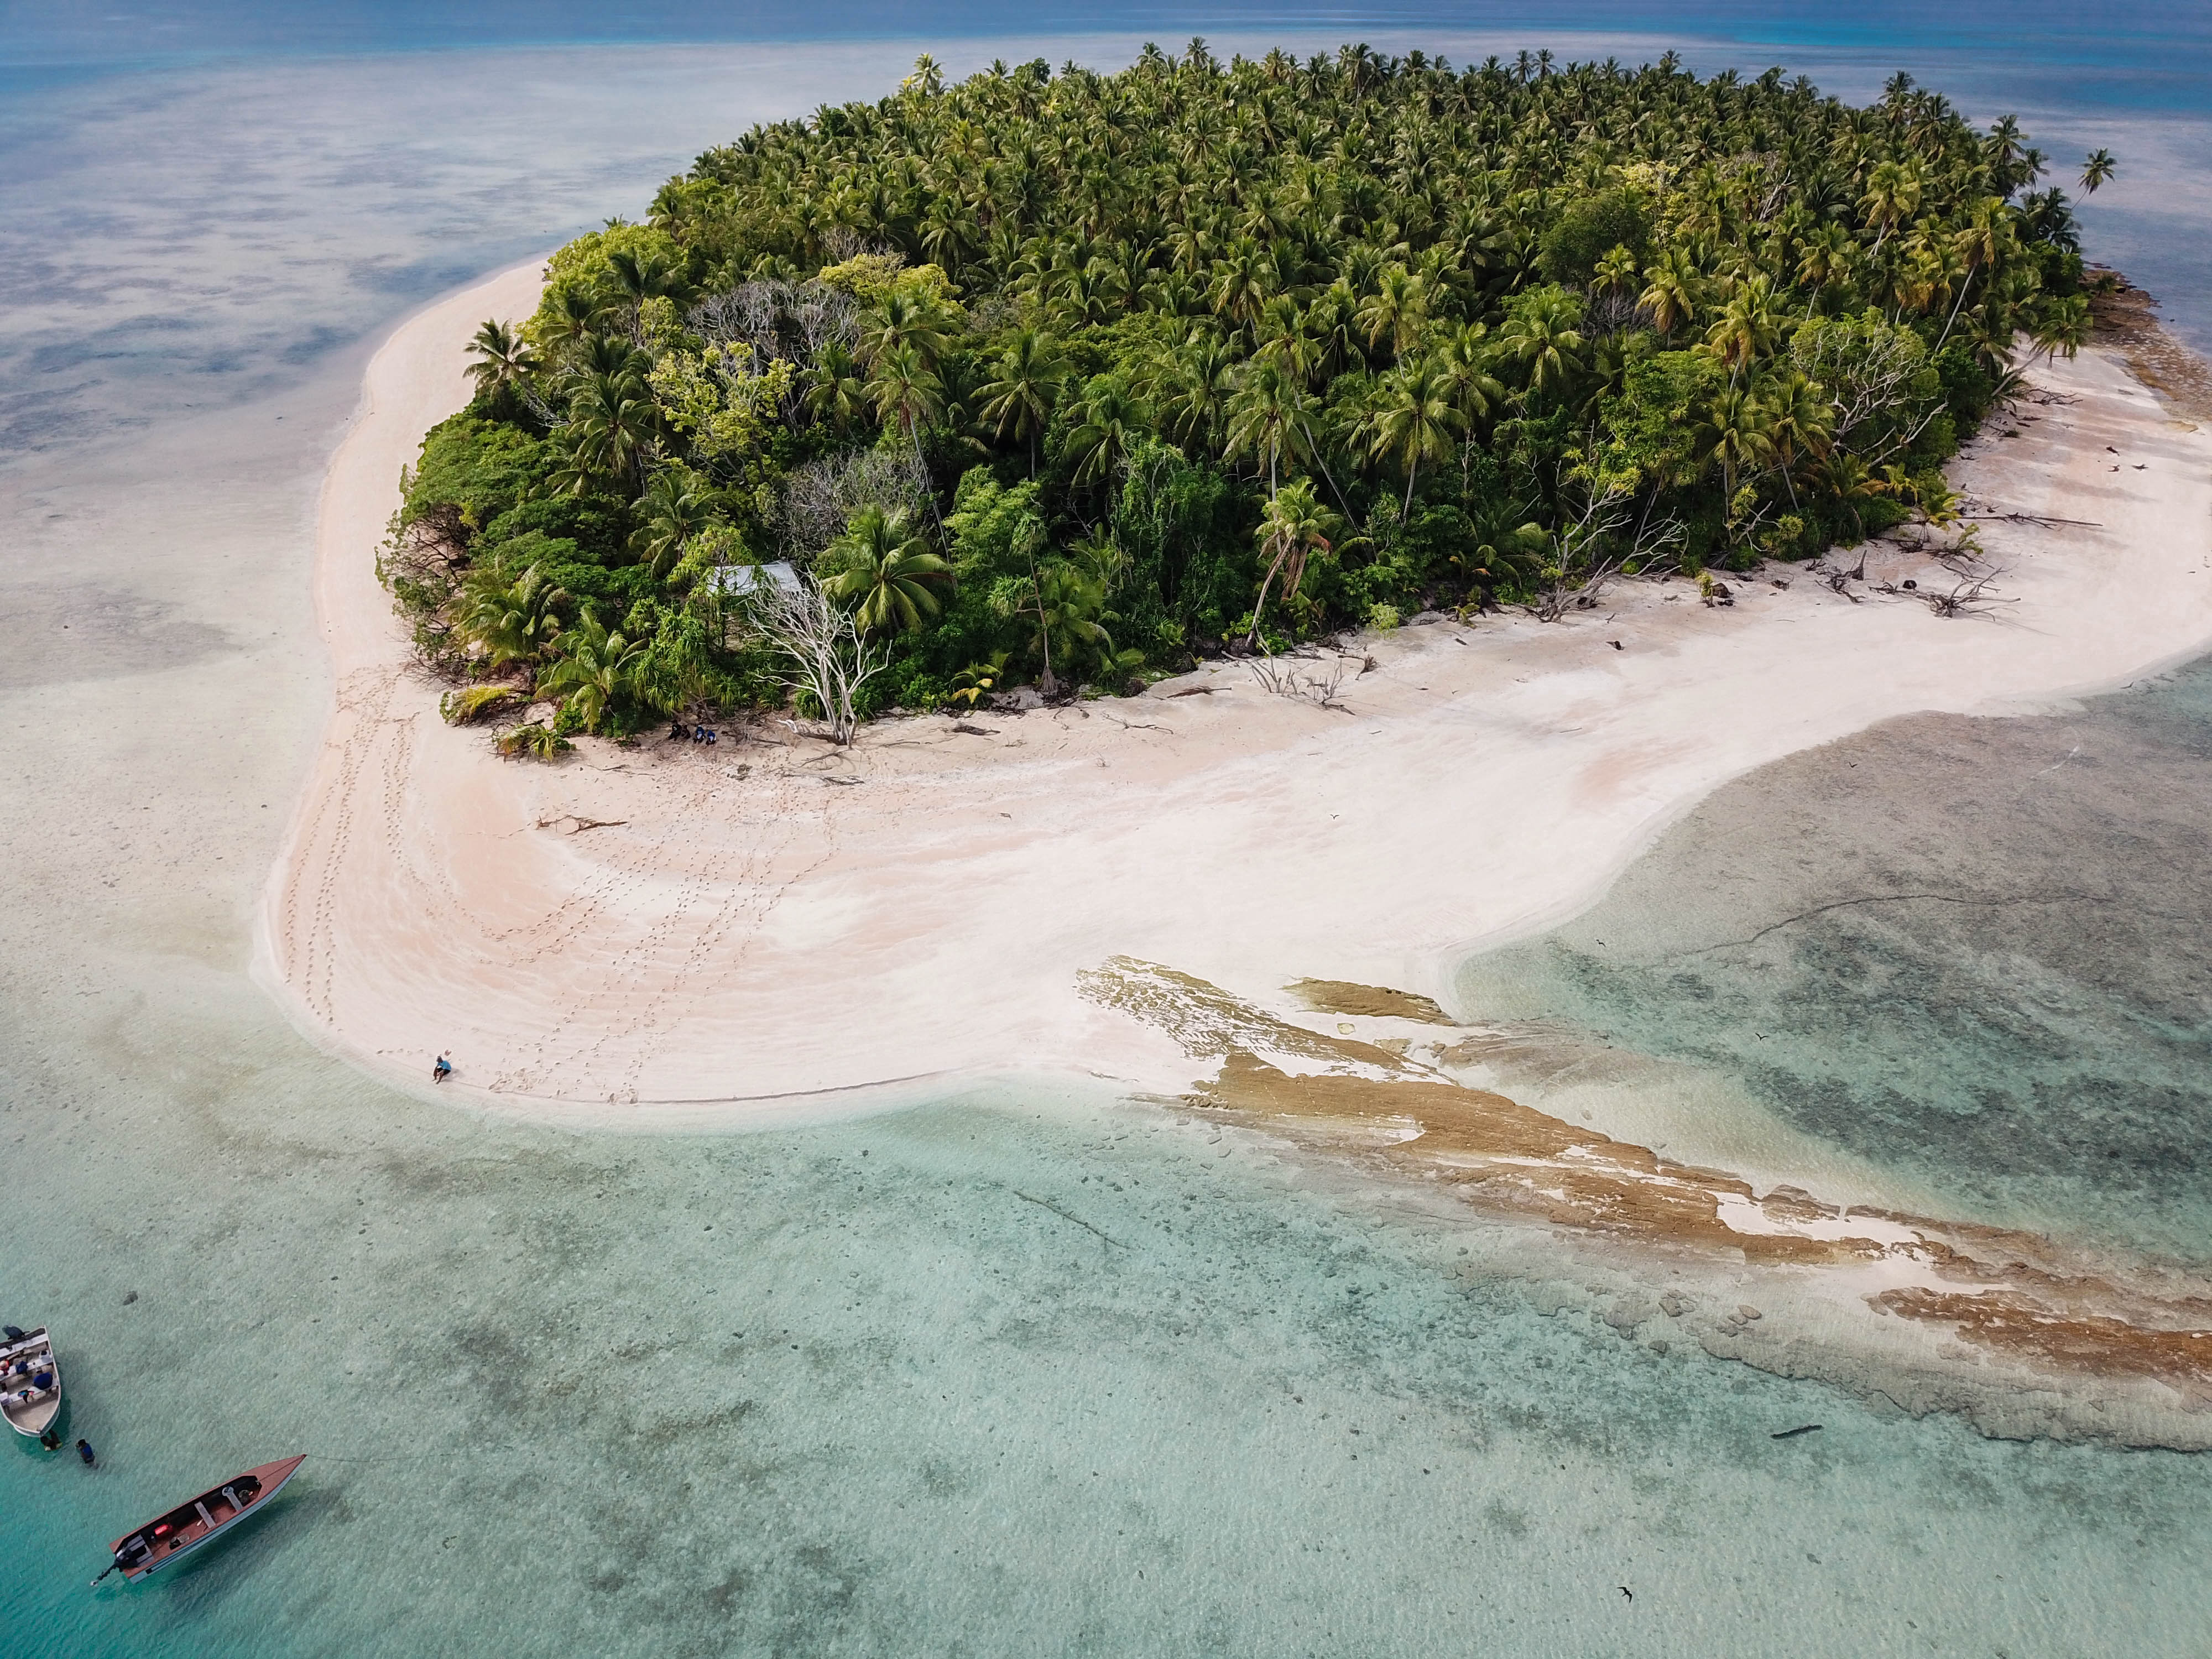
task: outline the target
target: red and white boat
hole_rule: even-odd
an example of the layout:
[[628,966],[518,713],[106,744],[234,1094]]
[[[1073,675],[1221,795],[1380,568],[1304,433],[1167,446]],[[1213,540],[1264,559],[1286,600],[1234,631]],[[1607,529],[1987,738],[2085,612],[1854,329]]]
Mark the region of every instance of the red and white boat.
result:
[[266,1506],[306,1460],[303,1455],[253,1468],[115,1540],[112,1547],[114,1561],[109,1571],[120,1571],[127,1580],[137,1581],[191,1553]]

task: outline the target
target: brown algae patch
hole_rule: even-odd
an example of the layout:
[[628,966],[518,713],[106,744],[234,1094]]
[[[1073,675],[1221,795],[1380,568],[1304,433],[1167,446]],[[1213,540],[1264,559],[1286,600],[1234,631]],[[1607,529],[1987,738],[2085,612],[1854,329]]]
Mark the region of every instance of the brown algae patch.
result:
[[1947,1292],[1923,1285],[1884,1291],[1871,1299],[1877,1306],[1905,1317],[1953,1325],[1960,1338],[2000,1356],[2054,1370],[2080,1371],[2100,1376],[2154,1379],[2176,1390],[2193,1410],[2212,1407],[2212,1330],[2147,1328],[2110,1315],[2060,1311],[2017,1291],[1999,1289],[1974,1293]]
[[1450,1026],[1455,1024],[1440,1006],[1431,999],[1414,994],[1346,981],[1300,979],[1285,988],[1308,1007],[1316,1011],[1359,1017],[1401,1018],[1421,1023]]
[[[1161,966],[1119,957],[1078,977],[1085,997],[1164,1030],[1193,1057],[1219,1061],[1218,1073],[1188,1097],[1190,1103],[1271,1132],[1303,1150],[1446,1194],[1490,1218],[1559,1229],[1588,1243],[1624,1246],[1649,1269],[1766,1275],[1765,1297],[1789,1300],[1821,1334],[1795,1341],[1752,1311],[1696,1332],[1708,1351],[1792,1375],[1816,1376],[1921,1409],[1960,1409],[1992,1433],[2103,1437],[2197,1449],[2212,1443],[2212,1286],[2176,1272],[2090,1262],[2040,1235],[1859,1206],[1837,1206],[1790,1185],[1760,1194],[1730,1172],[1684,1164],[1455,1080],[1389,1045],[1309,1030],[1200,980]],[[1324,1012],[1412,1018],[1395,1008],[1349,1007],[1307,998]],[[1485,1039],[1469,1032],[1444,1054]]]

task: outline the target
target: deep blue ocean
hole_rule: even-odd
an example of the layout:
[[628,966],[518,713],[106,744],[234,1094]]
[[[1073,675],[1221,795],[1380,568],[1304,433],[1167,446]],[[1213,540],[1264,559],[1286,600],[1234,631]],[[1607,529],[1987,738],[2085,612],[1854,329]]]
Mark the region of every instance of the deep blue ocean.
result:
[[[849,1655],[2202,1655],[2212,1604],[2212,1467],[2199,1457],[1983,1437],[1960,1420],[1640,1340],[1484,1264],[1485,1243],[1158,1108],[1092,1094],[974,1095],[872,1121],[733,1136],[567,1134],[396,1094],[308,1045],[248,976],[260,889],[328,701],[306,580],[315,488],[374,342],[425,300],[645,204],[666,174],[751,124],[888,89],[923,50],[958,74],[1001,57],[1120,65],[1146,42],[1315,52],[1350,39],[1470,60],[1520,51],[1796,71],[1859,100],[1901,68],[1980,121],[2015,112],[2069,186],[2084,151],[2112,149],[2120,176],[2079,210],[2090,251],[2157,293],[2179,333],[2212,347],[2212,8],[2143,3],[1282,5],[396,3],[0,4],[0,1319],[55,1327],[95,1470],[10,1445],[0,1457],[0,1656]],[[2209,1210],[2198,936],[2212,707],[2200,672],[2002,740],[1936,723],[1866,739],[1902,789],[1925,792],[1971,738],[1996,778],[2102,743],[2131,782],[1926,857],[2034,859],[2185,925],[2050,943],[1896,921],[1705,969],[1696,1019],[1668,1018],[1656,963],[1697,920],[1703,837],[1728,844],[1737,890],[1790,878],[1759,862],[1778,833],[1822,838],[1838,879],[1876,863],[1895,797],[1837,787],[1809,828],[1791,763],[1730,786],[1592,915],[1652,940],[1649,960],[1597,959],[1574,926],[1469,967],[1467,994],[1709,1073],[1801,1135],[1979,1212],[2197,1259],[2188,1218]],[[297,1449],[311,1459],[283,1510],[163,1583],[88,1590],[109,1538],[215,1475]],[[1977,1018],[1933,1019],[1909,996],[1841,1018],[1850,952],[1972,1003]],[[1974,1115],[1996,1097],[2036,1133],[2000,1133]],[[1787,1053],[1747,1037],[1790,1019]]]

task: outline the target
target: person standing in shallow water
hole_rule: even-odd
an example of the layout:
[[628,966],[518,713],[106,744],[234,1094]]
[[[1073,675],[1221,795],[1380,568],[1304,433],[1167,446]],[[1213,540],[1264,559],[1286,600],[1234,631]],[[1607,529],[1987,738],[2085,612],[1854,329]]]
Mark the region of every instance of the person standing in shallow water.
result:
[[453,1068],[447,1055],[442,1053],[435,1060],[433,1069],[434,1082],[442,1084],[451,1076]]

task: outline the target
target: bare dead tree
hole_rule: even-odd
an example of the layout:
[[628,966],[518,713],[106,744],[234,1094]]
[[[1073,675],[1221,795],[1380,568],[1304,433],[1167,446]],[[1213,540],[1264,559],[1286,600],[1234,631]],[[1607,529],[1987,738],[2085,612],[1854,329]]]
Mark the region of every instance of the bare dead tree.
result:
[[856,229],[843,224],[833,224],[823,229],[821,237],[822,248],[833,262],[845,263],[867,252],[879,252],[888,251],[879,244],[872,242]]
[[851,614],[810,582],[793,588],[770,587],[755,593],[750,612],[753,624],[790,664],[778,678],[788,689],[813,699],[834,742],[848,746],[857,728],[856,699],[864,684],[889,664],[889,647],[866,641]]
[[715,345],[738,344],[773,352],[777,308],[773,292],[782,284],[769,282],[754,282],[702,299],[687,312],[684,320],[688,330]]
[[902,507],[917,517],[927,511],[933,500],[928,471],[917,447],[905,446],[894,449],[866,448],[823,457],[791,473],[778,500],[774,520],[781,545],[794,564],[808,563],[844,531],[852,514],[866,505],[877,505],[889,511]]
[[1595,609],[1604,589],[1632,562],[1641,568],[1683,539],[1686,532],[1680,520],[1670,516],[1655,520],[1650,514],[1656,491],[1632,536],[1623,541],[1620,533],[1628,526],[1630,491],[1617,488],[1589,495],[1579,515],[1553,534],[1547,583],[1532,610],[1540,621],[1557,622],[1571,609]]
[[810,281],[795,289],[788,312],[799,328],[801,343],[810,359],[832,342],[849,349],[858,344],[861,331],[859,307],[851,296],[819,281]]
[[1346,675],[1347,663],[1360,659],[1337,656],[1325,674],[1304,672],[1270,653],[1247,664],[1256,682],[1270,694],[1311,702],[1322,708],[1349,712],[1338,696]]
[[1632,293],[1624,289],[1587,296],[1588,316],[1592,326],[1601,333],[1614,332],[1636,322],[1644,311],[1640,300]]
[[702,300],[685,314],[686,327],[715,344],[750,346],[764,364],[780,358],[795,362],[810,361],[828,343],[855,344],[860,336],[859,308],[851,296],[816,279],[797,283],[778,279],[760,279]]
[[1996,605],[2016,601],[1995,596],[1988,591],[2006,572],[2004,567],[1992,566],[1962,568],[1946,561],[1958,580],[1948,592],[1922,589],[1917,594],[1937,617],[1950,618],[1988,614]]
[[1907,429],[1894,432],[1876,451],[1863,452],[1856,440],[1863,428],[1902,408],[1911,396],[1911,385],[1926,364],[1926,357],[1903,337],[1884,335],[1869,343],[1864,337],[1848,337],[1827,329],[1807,331],[1792,340],[1791,357],[1799,369],[1828,392],[1832,421],[1830,442],[1873,467],[1909,447],[1945,406],[1939,400]]
[[1864,554],[1862,550],[1857,571],[1854,572],[1827,565],[1824,561],[1816,562],[1810,568],[1809,574],[1819,580],[1832,592],[1856,604],[1862,602],[1859,596],[1850,592],[1848,583],[1854,580],[1863,580]]
[[515,389],[520,400],[535,420],[550,430],[564,423],[567,416],[545,398],[537,377],[526,377],[515,382]]

